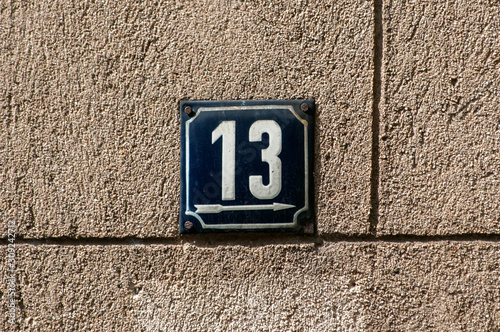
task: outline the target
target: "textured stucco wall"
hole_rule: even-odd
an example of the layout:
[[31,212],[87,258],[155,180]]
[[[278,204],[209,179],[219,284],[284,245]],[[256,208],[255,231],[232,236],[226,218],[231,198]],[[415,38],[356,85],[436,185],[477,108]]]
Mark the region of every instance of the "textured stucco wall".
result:
[[83,246],[22,246],[19,260],[23,305],[22,325],[25,330],[58,331],[63,326],[65,330],[182,331],[319,331],[342,330],[365,331],[379,330],[496,331],[500,317],[500,245],[496,243],[364,243],[326,242],[320,245],[310,244],[248,246],[200,246],[187,243],[183,245]]
[[267,3],[255,2],[189,1],[156,3],[146,1],[113,3],[55,2],[44,1],[35,3],[13,2],[2,11],[2,77],[5,82],[2,87],[4,126],[2,133],[2,209],[23,223],[19,232],[29,238],[52,237],[176,237],[178,232],[179,186],[179,129],[178,102],[182,99],[274,99],[315,98],[318,106],[318,139],[317,168],[318,228],[323,232],[362,233],[368,230],[371,146],[372,13],[369,1],[339,2],[334,5],[280,1]]
[[[435,234],[500,233],[500,10],[498,1],[410,1],[409,3],[398,1],[384,5],[384,49],[383,102],[381,116],[381,195],[381,216],[379,231],[384,234]],[[400,222],[411,215],[411,222]]]
[[[3,281],[0,290],[2,312],[8,312],[8,220],[16,222],[17,327],[10,324],[5,313],[0,318],[0,330],[50,331],[70,330],[211,331],[368,331],[373,330],[500,331],[500,2],[492,0],[408,1],[371,0],[309,1],[0,1],[0,269]],[[274,235],[233,235],[179,236],[179,99],[287,99],[314,98],[317,104],[315,175],[317,232],[314,236]]]

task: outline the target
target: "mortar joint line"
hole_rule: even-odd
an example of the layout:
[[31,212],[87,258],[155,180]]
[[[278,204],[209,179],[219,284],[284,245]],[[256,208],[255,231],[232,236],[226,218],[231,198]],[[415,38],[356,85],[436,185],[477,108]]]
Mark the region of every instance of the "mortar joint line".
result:
[[[68,238],[60,238],[26,239],[20,238],[16,240],[16,245],[41,246],[47,245],[76,247],[81,246],[117,246],[130,247],[140,245],[150,246],[153,245],[172,246],[190,244],[201,247],[212,246],[231,246],[235,245],[252,246],[281,245],[292,245],[309,244],[322,245],[326,242],[333,243],[345,242],[354,243],[407,243],[405,242],[418,243],[457,242],[500,242],[500,234],[480,234],[476,233],[466,234],[434,235],[417,235],[403,234],[374,236],[370,234],[360,234],[352,235],[335,233],[333,234],[325,234],[317,236],[296,236],[292,235],[288,236],[284,235],[278,239],[274,236],[269,236],[265,238],[245,238],[243,233],[239,236],[229,235],[221,235],[209,238],[201,237],[198,235],[184,235],[179,237],[169,238],[80,238],[76,239]],[[0,240],[0,247],[4,247],[8,246],[9,242],[6,238]]]
[[379,157],[380,153],[379,148],[380,120],[380,107],[382,87],[382,70],[383,48],[383,0],[374,0],[374,19],[373,42],[373,60],[372,103],[372,140],[371,163],[370,186],[370,211],[368,220],[369,222],[369,233],[375,237],[377,234],[377,228],[379,220],[379,194],[380,174]]

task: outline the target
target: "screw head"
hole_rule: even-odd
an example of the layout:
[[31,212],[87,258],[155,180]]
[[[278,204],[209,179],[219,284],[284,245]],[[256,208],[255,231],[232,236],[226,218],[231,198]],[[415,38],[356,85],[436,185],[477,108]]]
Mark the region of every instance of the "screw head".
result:
[[187,106],[184,108],[184,112],[188,115],[192,115],[194,113],[191,106]]
[[300,108],[303,112],[308,112],[309,108],[308,104],[304,102],[305,103],[301,103]]
[[189,231],[190,230],[194,227],[194,224],[190,221],[186,221],[184,224],[185,229]]

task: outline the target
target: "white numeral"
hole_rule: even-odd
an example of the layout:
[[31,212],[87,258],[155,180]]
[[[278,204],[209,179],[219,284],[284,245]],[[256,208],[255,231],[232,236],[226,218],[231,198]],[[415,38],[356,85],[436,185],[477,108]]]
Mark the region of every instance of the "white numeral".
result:
[[282,166],[281,161],[278,156],[281,152],[282,146],[281,127],[273,120],[259,120],[252,124],[249,131],[249,138],[250,142],[257,142],[262,140],[262,133],[268,133],[269,137],[269,145],[267,149],[262,150],[262,161],[269,163],[269,185],[263,185],[263,177],[260,175],[253,175],[249,177],[250,191],[254,196],[260,199],[271,199],[277,196],[281,190],[281,176]]
[[235,147],[236,125],[235,121],[223,121],[212,133],[212,144],[216,142],[221,136],[222,138],[222,200],[235,200]]
[[[269,165],[269,184],[264,186],[262,175],[251,175],[249,178],[250,191],[256,198],[263,199],[271,199],[277,196],[281,191],[282,185],[281,181],[282,175],[282,163],[278,156],[281,152],[282,148],[282,136],[281,129],[277,122],[273,120],[260,120],[253,123],[249,130],[249,142],[260,142],[264,133],[269,134],[269,146],[262,150],[262,161]],[[222,200],[235,200],[235,157],[236,135],[236,121],[223,121],[212,133],[212,145],[222,136]]]

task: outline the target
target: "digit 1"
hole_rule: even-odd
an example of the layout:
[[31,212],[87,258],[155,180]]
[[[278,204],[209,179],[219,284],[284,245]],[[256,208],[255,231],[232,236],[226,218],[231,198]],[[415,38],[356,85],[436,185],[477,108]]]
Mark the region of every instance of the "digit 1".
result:
[[222,136],[222,200],[235,200],[235,155],[236,125],[235,121],[223,121],[212,133],[212,145]]

